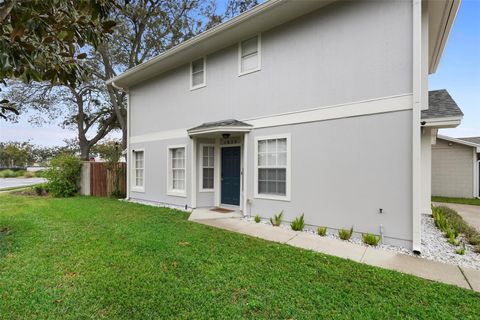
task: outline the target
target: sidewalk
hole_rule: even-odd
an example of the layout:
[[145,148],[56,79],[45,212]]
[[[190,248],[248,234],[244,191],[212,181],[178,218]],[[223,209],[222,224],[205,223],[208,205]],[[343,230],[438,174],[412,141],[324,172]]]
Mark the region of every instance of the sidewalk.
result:
[[364,246],[329,238],[322,237],[304,232],[298,232],[276,227],[261,223],[256,224],[241,220],[239,213],[224,214],[213,212],[207,209],[196,209],[192,214],[189,220],[202,224],[267,240],[327,254],[375,266],[398,271],[427,279],[441,282],[480,292],[480,270],[471,269],[410,256]]

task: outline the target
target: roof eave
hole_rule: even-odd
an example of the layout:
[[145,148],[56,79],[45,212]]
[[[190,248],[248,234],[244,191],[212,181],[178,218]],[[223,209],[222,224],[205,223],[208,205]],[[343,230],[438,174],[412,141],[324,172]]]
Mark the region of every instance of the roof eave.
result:
[[461,122],[463,118],[463,116],[457,116],[459,117],[454,117],[432,118],[422,118],[421,121],[426,123],[422,126],[424,127],[437,128],[454,128],[461,124]]
[[193,136],[205,134],[220,133],[242,133],[249,132],[253,129],[252,128],[251,126],[238,126],[234,127],[228,126],[223,126],[219,127],[206,128],[198,129],[193,129],[187,130],[189,136]]
[[476,148],[478,153],[480,150],[480,144],[478,144],[470,142],[463,140],[450,137],[441,135],[437,135],[437,138],[448,141]]
[[429,74],[435,73],[437,69],[445,48],[447,42],[451,31],[460,6],[461,0],[445,0],[445,5],[444,12],[446,12],[446,17],[440,26],[440,33],[435,43],[435,46],[432,54],[430,57]]

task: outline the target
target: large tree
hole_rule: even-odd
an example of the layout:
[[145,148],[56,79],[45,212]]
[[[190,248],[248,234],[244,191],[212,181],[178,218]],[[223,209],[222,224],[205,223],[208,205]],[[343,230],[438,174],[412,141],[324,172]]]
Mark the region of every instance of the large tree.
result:
[[[48,81],[52,83],[59,83],[75,85],[83,71],[77,61],[86,58],[86,52],[79,51],[79,47],[83,47],[87,44],[95,49],[101,42],[105,34],[110,32],[115,23],[110,18],[110,11],[113,7],[114,0],[0,0],[0,85],[6,85],[5,80],[10,79],[20,80],[28,83],[32,81]],[[5,118],[8,111],[17,113],[15,106],[3,98],[0,102],[0,118]]]

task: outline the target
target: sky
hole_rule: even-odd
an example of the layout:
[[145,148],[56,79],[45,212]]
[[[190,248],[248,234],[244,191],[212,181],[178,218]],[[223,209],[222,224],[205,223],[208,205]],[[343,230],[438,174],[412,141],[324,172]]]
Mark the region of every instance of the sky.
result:
[[[440,130],[440,134],[456,137],[480,136],[480,0],[463,0],[453,28],[438,68],[436,73],[429,76],[429,90],[447,89],[464,113],[464,118],[460,127]],[[62,129],[55,122],[44,125],[40,127],[31,125],[28,121],[28,115],[23,115],[17,123],[10,123],[0,120],[0,141],[25,141],[30,140],[33,144],[48,146],[57,146],[64,145],[63,140],[75,138],[75,131]],[[113,133],[109,137],[119,137],[119,134]]]

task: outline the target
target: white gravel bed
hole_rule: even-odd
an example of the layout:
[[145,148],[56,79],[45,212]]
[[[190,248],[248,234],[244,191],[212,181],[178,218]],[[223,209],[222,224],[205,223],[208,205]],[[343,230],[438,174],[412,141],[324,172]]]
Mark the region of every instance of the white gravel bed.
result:
[[[428,215],[422,215],[422,251],[419,257],[427,259],[461,266],[480,270],[480,255],[472,251],[472,246],[465,243],[465,255],[459,255],[454,252],[462,246],[455,246],[449,243],[442,233],[434,224],[433,218]],[[384,244],[380,244],[374,248],[377,248],[412,256],[417,256],[409,249],[403,247]],[[363,243],[361,239],[352,237],[348,242],[364,246],[368,246]],[[329,232],[326,237],[343,241],[338,236],[338,234]],[[316,234],[316,230],[307,228],[302,232]],[[283,224],[279,227],[286,229],[291,230],[290,224]],[[255,222],[253,217],[247,217],[243,220],[253,223]],[[262,220],[260,223],[271,225],[268,220]]]

